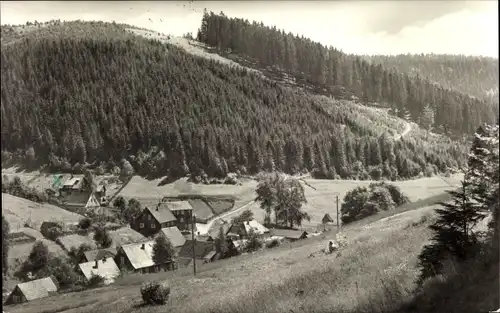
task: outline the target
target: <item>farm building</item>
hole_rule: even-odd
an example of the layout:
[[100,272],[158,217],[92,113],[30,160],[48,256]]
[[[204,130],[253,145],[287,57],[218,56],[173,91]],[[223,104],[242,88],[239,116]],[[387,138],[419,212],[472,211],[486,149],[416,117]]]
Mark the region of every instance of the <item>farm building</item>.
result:
[[253,232],[258,235],[261,236],[269,234],[269,230],[261,224],[255,220],[247,221],[242,222],[234,223],[229,227],[226,233],[227,236],[233,238],[245,238],[249,236],[250,232],[254,231]]
[[84,262],[91,262],[96,260],[100,260],[104,258],[110,258],[108,257],[114,258],[117,252],[116,248],[107,248],[105,249],[96,249],[84,252],[84,258],[85,258]]
[[146,207],[141,213],[131,224],[131,228],[146,237],[150,237],[155,235],[163,228],[176,226],[177,219],[167,207],[160,204],[157,204],[154,208]]
[[179,230],[191,230],[192,224],[192,220],[193,208],[188,201],[171,201],[167,202],[164,202],[159,205],[169,210],[176,218],[176,225]]
[[185,238],[180,231],[175,225],[174,227],[170,227],[162,228],[160,232],[157,235],[165,237],[168,241],[170,241],[173,247],[175,248],[179,248],[183,246],[186,240]]
[[78,264],[79,269],[88,281],[94,276],[101,276],[104,280],[104,284],[109,284],[113,282],[116,277],[120,274],[120,270],[112,257],[104,257],[101,259],[97,259],[93,261]]
[[21,303],[47,297],[57,292],[58,289],[56,284],[54,282],[50,277],[48,277],[19,284],[18,284],[10,294],[5,302],[6,305],[13,304]]
[[[196,241],[194,247],[195,254],[194,256],[196,260],[206,261],[204,259],[208,258],[212,261],[216,260],[218,256],[212,253],[216,251],[214,243],[210,242]],[[185,244],[182,247],[178,254],[179,264],[186,265],[190,263],[193,258],[193,240],[186,240]]]
[[64,196],[70,195],[76,192],[80,192],[81,191],[84,184],[83,183],[85,179],[84,175],[72,175],[69,179],[65,181],[59,190],[60,194]]
[[289,241],[294,241],[303,239],[307,238],[308,234],[306,231],[297,230],[289,229],[275,229],[271,232],[273,236],[283,238]]
[[147,242],[130,244],[121,246],[117,251],[115,258],[115,262],[121,270],[136,272],[149,273],[156,272],[162,269],[167,270],[173,269],[174,263],[173,261],[163,264],[156,264],[153,260],[153,249],[154,241],[149,241]]
[[76,192],[62,197],[62,201],[64,206],[69,209],[74,208],[80,208],[91,209],[100,207],[100,202],[94,193],[83,191],[79,192]]

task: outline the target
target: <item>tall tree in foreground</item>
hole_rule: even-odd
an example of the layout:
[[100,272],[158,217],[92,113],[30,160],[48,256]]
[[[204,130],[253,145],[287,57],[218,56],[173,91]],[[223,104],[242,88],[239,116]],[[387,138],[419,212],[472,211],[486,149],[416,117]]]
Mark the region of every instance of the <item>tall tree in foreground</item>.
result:
[[443,269],[443,263],[448,259],[463,261],[472,257],[478,252],[479,245],[478,236],[474,231],[474,227],[487,216],[473,200],[472,202],[471,184],[463,180],[459,191],[448,191],[452,197],[451,203],[442,202],[439,204],[443,207],[435,210],[439,218],[429,227],[434,234],[429,245],[425,246],[419,257],[419,263],[422,270],[419,282],[421,283],[427,278],[440,274]]

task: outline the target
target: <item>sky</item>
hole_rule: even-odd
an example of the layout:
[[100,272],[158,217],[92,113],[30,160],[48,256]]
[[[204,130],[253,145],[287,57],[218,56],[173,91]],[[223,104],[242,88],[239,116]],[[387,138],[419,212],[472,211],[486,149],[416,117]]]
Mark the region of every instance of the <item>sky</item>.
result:
[[174,1],[66,1],[36,1],[0,1],[0,24],[23,24],[29,21],[47,22],[52,19],[71,20],[97,20],[121,22],[176,36],[191,32],[195,35],[200,25],[204,8],[215,13],[223,12],[228,16],[260,21],[267,25],[310,38],[348,53],[363,54],[391,54],[422,53],[480,55],[498,58],[498,0],[452,1],[375,1],[354,1],[194,1],[190,2]]

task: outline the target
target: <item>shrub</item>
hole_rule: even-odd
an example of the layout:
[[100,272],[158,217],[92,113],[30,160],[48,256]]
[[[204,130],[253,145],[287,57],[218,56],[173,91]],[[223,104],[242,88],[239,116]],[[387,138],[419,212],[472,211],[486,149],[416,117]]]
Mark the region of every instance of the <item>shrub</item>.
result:
[[154,305],[164,305],[168,300],[170,293],[170,287],[166,283],[156,282],[149,282],[151,283],[146,283],[142,285],[140,290],[143,300],[145,304]]
[[263,243],[257,235],[251,231],[249,235],[248,241],[245,247],[245,251],[247,252],[251,252],[256,251],[262,248],[263,244]]
[[89,229],[92,224],[92,220],[90,218],[86,217],[86,218],[81,219],[78,224],[78,227],[85,230]]
[[271,249],[271,248],[278,247],[280,245],[280,241],[278,239],[274,239],[270,241],[266,244],[266,248]]
[[89,280],[87,281],[86,286],[89,288],[95,288],[104,285],[105,280],[102,276],[93,274]]
[[49,239],[54,241],[60,236],[63,234],[63,226],[60,224],[56,222],[44,221],[41,226],[40,229],[41,234],[45,237]]

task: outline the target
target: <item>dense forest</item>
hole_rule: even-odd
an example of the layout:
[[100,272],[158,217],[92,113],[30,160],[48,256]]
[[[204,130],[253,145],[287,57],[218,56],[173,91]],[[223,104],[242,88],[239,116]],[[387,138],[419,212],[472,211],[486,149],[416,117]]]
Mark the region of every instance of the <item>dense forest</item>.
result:
[[400,117],[409,116],[414,121],[429,128],[426,116],[431,111],[434,117],[431,126],[437,131],[447,134],[472,134],[477,126],[483,122],[493,122],[492,117],[498,116],[498,105],[437,85],[433,82],[422,78],[386,68],[381,64],[371,63],[356,55],[347,55],[332,47],[326,47],[307,38],[301,37],[255,22],[251,23],[247,20],[227,17],[221,12],[220,14],[209,13],[205,11],[197,37],[199,41],[216,48],[221,52],[242,55],[258,63],[260,67],[275,66],[295,77],[296,81],[314,85],[333,92],[336,86],[341,86],[352,92],[363,101],[382,104],[392,107],[394,112]]
[[498,103],[499,69],[498,59],[486,57],[479,57],[456,55],[422,54],[418,55],[404,54],[406,55],[387,56],[383,55],[369,56],[362,56],[367,60],[377,64],[381,64],[386,68],[394,68],[401,72],[409,74],[411,76],[419,76],[433,82],[435,82],[447,89],[453,89],[465,94],[468,94],[484,100]]
[[125,31],[123,26],[99,22],[73,22],[50,26],[38,36],[34,33],[3,45],[1,53],[1,100],[2,160],[15,157],[40,164],[49,164],[54,168],[66,170],[88,163],[112,166],[127,159],[139,174],[176,177],[187,174],[200,175],[204,172],[213,178],[235,171],[254,173],[264,170],[279,170],[289,173],[312,171],[316,177],[341,178],[379,178],[402,179],[445,171],[463,164],[467,147],[451,141],[429,145],[418,139],[406,139],[395,141],[392,137],[362,123],[356,118],[359,112],[330,104],[333,100],[305,94],[279,85],[245,69],[225,66],[212,60],[196,57],[174,46],[135,36]]

